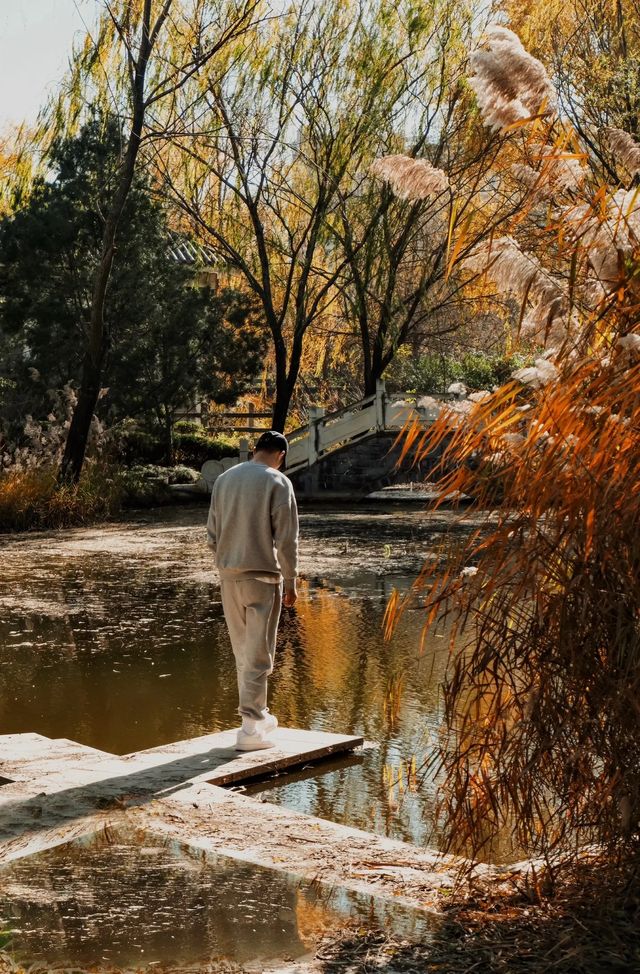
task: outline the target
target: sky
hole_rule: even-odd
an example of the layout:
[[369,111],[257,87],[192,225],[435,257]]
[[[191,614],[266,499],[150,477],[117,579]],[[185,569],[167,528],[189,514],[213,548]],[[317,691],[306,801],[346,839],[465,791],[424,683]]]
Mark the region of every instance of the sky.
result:
[[39,109],[64,74],[74,39],[80,33],[84,33],[83,20],[88,24],[92,23],[100,0],[4,0],[0,0],[0,130],[24,120],[34,121]]

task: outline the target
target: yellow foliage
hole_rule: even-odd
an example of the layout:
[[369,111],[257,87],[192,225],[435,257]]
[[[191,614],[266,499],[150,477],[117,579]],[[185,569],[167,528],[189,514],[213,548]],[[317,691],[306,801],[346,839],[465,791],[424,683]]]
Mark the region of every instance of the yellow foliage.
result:
[[25,128],[0,134],[0,219],[10,214],[14,206],[14,196],[16,192],[26,192],[27,188],[34,173],[34,159],[30,151],[29,142],[29,133]]
[[41,528],[54,528],[91,522],[108,517],[119,507],[122,492],[116,480],[96,465],[88,465],[78,485],[57,485],[55,468],[11,469],[0,474],[0,530],[8,531]]

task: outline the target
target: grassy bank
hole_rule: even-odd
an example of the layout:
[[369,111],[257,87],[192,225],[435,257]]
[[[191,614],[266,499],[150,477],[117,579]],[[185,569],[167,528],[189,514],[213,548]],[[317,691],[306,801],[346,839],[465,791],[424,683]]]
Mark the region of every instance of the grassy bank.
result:
[[49,467],[26,469],[16,469],[3,473],[0,477],[0,531],[18,531],[34,529],[55,528],[92,523],[107,519],[121,509],[123,496],[122,489],[117,477],[96,466],[89,466],[77,485],[59,485],[56,481],[56,470]]
[[116,517],[124,508],[158,506],[176,501],[170,485],[176,483],[194,483],[198,476],[197,471],[187,467],[163,467],[152,465],[140,465],[129,467],[118,467],[102,464],[87,464],[78,485],[58,484],[56,477],[57,470],[54,466],[23,469],[13,469],[0,474],[0,532],[38,530],[95,524]]

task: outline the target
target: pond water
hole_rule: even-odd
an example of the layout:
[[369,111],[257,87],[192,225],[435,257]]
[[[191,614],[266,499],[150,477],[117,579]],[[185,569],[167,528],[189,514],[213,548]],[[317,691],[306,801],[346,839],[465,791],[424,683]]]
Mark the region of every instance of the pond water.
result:
[[[235,726],[238,719],[234,662],[223,617],[217,575],[204,540],[204,505],[132,514],[122,522],[101,527],[0,538],[0,733],[39,732],[122,754]],[[372,510],[306,511],[301,514],[301,593],[295,609],[282,611],[276,671],[270,683],[270,706],[284,726],[364,735],[369,745],[360,753],[247,787],[252,795],[314,815],[422,845],[438,846],[433,780],[420,769],[432,753],[442,718],[438,687],[448,658],[447,639],[436,635],[420,650],[422,617],[419,605],[407,612],[390,642],[383,639],[382,624],[387,599],[394,588],[406,591],[426,560],[436,569],[447,546],[482,522],[459,514],[376,508]],[[158,960],[172,969],[206,970],[213,956],[244,967],[272,957],[297,957],[308,953],[318,935],[347,915],[407,934],[421,932],[415,916],[396,909],[379,916],[381,905],[345,894],[330,899],[275,874],[226,860],[199,862],[187,851],[145,835],[108,835],[65,846],[4,868],[0,873],[0,931],[14,929],[10,947],[16,959],[62,968],[91,964],[91,970],[157,969]],[[403,693],[395,699],[388,693],[401,677]]]
[[281,958],[295,959],[308,957],[323,935],[348,922],[387,928],[391,926],[399,936],[424,939],[430,935],[427,919],[415,911],[346,891],[332,891],[292,880],[285,875],[243,863],[197,854],[180,844],[130,830],[107,830],[90,839],[78,840],[0,869],[0,929],[11,931],[11,952],[16,970],[20,963],[42,965],[59,970],[148,971],[219,971],[237,965],[244,970],[261,970],[263,965]]
[[[205,507],[191,507],[134,515],[126,522],[104,527],[0,539],[0,733],[37,732],[52,737],[64,737],[119,754],[232,727],[237,723],[235,671],[221,606],[216,574],[204,542]],[[445,545],[475,522],[454,513],[427,514],[417,509],[301,513],[301,596],[295,609],[284,610],[279,634],[277,668],[270,685],[270,706],[284,726],[363,735],[371,745],[360,755],[258,786],[264,798],[305,812],[419,844],[438,845],[438,834],[433,819],[433,785],[419,770],[432,751],[441,716],[438,687],[447,659],[447,639],[435,636],[420,654],[421,616],[419,607],[407,613],[392,640],[384,641],[381,621],[392,588],[407,589],[426,558],[437,564]],[[389,689],[402,674],[403,690],[398,705],[389,707]]]

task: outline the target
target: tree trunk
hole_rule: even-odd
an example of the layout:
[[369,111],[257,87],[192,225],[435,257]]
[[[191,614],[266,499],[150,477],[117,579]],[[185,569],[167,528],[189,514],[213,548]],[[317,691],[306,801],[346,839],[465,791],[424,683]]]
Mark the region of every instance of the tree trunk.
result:
[[168,466],[172,466],[174,462],[173,429],[172,414],[166,414],[164,421],[165,456],[166,462]]
[[128,154],[123,166],[120,184],[116,192],[112,209],[107,218],[103,235],[101,260],[96,272],[92,298],[89,344],[83,365],[78,400],[72,419],[58,478],[59,483],[68,482],[77,483],[80,477],[85,457],[92,416],[98,400],[109,339],[104,318],[107,288],[112,268],[117,227],[132,180],[136,154]]
[[77,484],[80,477],[85,455],[92,420],[100,393],[104,352],[101,359],[96,364],[88,350],[85,355],[78,398],[71,421],[58,480]]
[[[85,457],[92,416],[98,400],[109,339],[105,322],[106,295],[114,258],[117,229],[133,180],[140,145],[145,112],[144,91],[146,71],[152,44],[150,32],[151,0],[144,0],[142,36],[132,89],[134,107],[131,131],[118,173],[118,179],[104,225],[100,260],[96,271],[93,288],[87,351],[82,373],[78,401],[72,419],[58,478],[59,483],[68,482],[77,483],[80,477]],[[159,28],[166,14],[162,14],[156,26]]]
[[286,381],[284,385],[281,389],[276,389],[276,397],[273,408],[272,428],[279,432],[284,432],[293,390],[290,390]]
[[131,161],[131,171],[126,180],[127,173],[125,169],[114,201],[114,205],[106,220],[102,244],[102,256],[96,272],[92,300],[88,348],[83,363],[78,400],[72,418],[58,478],[59,483],[75,483],[79,481],[84,462],[92,418],[99,396],[103,372],[109,341],[104,319],[107,288],[113,261],[117,225],[133,175],[134,157]]
[[293,378],[291,373],[280,376],[277,369],[276,376],[276,395],[273,408],[272,425],[273,429],[279,432],[284,432],[292,397],[296,382],[297,376],[297,369]]
[[376,380],[373,376],[373,368],[368,318],[365,311],[362,311],[359,316],[359,326],[363,359],[363,394],[365,398],[375,392],[375,384]]
[[388,363],[383,355],[380,340],[380,332],[378,332],[372,353],[367,364],[365,359],[365,383],[364,396],[367,397],[375,394],[378,380],[380,380],[385,369]]
[[306,328],[295,334],[292,343],[288,367],[286,359],[286,348],[283,341],[276,344],[276,395],[273,410],[272,428],[280,433],[284,431],[291,401],[298,377],[301,360],[303,336]]
[[372,364],[365,362],[364,371],[364,398],[375,394],[376,388],[377,377],[374,372]]
[[289,387],[287,372],[287,359],[286,346],[281,333],[277,336],[274,335],[274,342],[276,373],[276,392],[273,409],[272,422],[272,428],[283,433],[288,413],[292,391]]

